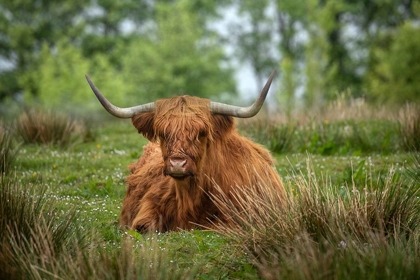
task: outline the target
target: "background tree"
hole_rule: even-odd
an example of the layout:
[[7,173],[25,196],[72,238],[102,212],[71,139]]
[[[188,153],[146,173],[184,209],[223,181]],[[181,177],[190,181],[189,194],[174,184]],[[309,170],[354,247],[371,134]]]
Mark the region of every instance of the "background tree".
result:
[[[82,92],[83,77],[73,77],[83,72],[89,73],[95,81],[112,88],[111,97],[125,105],[133,100],[143,101],[145,95],[150,100],[177,94],[190,94],[209,97],[234,96],[235,89],[229,62],[241,61],[240,67],[251,65],[259,89],[273,68],[279,68],[279,95],[287,113],[302,102],[295,102],[295,97],[302,97],[306,106],[312,106],[335,98],[338,92],[349,90],[354,97],[366,96],[371,101],[391,100],[399,103],[416,100],[418,84],[412,81],[420,74],[416,66],[418,41],[409,36],[418,36],[419,2],[410,0],[306,0],[302,1],[282,0],[245,1],[179,0],[131,0],[115,1],[107,0],[75,1],[29,0],[12,1],[0,0],[0,107],[5,108],[7,97],[24,97],[24,103],[37,102],[44,105],[67,100],[56,96],[48,84],[55,85],[59,95],[66,92],[61,83],[66,83],[74,97],[69,104],[84,98]],[[210,27],[228,11],[238,13],[227,15],[236,19],[225,38]],[[235,52],[227,60],[222,42],[226,42]],[[102,77],[115,78],[109,82]],[[393,93],[392,98],[383,92]]]
[[[369,72],[367,82],[367,90],[370,94],[371,98],[382,103],[389,103],[393,104],[407,102],[420,102],[420,81],[419,77],[420,69],[420,28],[412,23],[408,22],[392,34],[383,36],[382,41],[384,43],[377,47],[372,51],[377,61],[375,67]],[[384,48],[383,45],[389,45]]]
[[149,102],[162,97],[185,94],[204,97],[215,97],[224,92],[235,93],[235,86],[232,79],[232,71],[228,68],[221,68],[221,64],[225,59],[222,49],[212,37],[201,40],[204,31],[198,23],[198,16],[192,12],[191,7],[186,0],[171,4],[158,4],[156,11],[156,30],[150,31],[151,36],[133,41],[128,48],[123,61],[124,66],[123,70],[124,78],[129,87],[129,93],[133,100],[138,100],[142,102]]
[[88,60],[84,58],[80,49],[73,46],[67,42],[58,42],[55,53],[50,52],[48,45],[44,44],[41,54],[38,60],[40,67],[35,71],[31,71],[21,77],[24,79],[32,80],[37,82],[38,93],[35,97],[29,89],[25,89],[25,103],[30,104],[36,104],[45,108],[60,110],[66,110],[72,112],[82,113],[86,110],[92,111],[97,108],[97,101],[95,97],[89,90],[84,75],[87,74],[94,78],[95,85],[97,85],[111,101],[122,106],[126,105],[130,105],[126,97],[124,88],[125,84],[104,55],[98,54]]
[[89,57],[99,53],[107,55],[114,67],[121,67],[120,58],[124,51],[125,47],[129,44],[132,39],[142,35],[145,30],[145,26],[153,22],[153,1],[141,0],[125,0],[121,1],[103,0],[97,0],[90,7],[90,12],[85,14],[86,26],[85,32],[81,37],[81,46],[84,56]]
[[328,42],[321,27],[312,23],[321,21],[319,20],[320,15],[317,11],[318,7],[318,0],[308,0],[307,5],[307,20],[306,29],[308,33],[308,40],[305,46],[304,54],[305,56],[304,61],[305,89],[303,99],[305,106],[309,108],[318,106],[324,98],[325,80],[328,57],[327,52]]
[[[86,1],[78,0],[62,2],[51,0],[42,0],[34,1],[30,0],[12,1],[2,0],[0,3],[0,61],[8,62],[9,67],[0,69],[0,101],[7,96],[11,96],[21,91],[23,87],[20,77],[23,73],[36,67],[36,59],[41,50],[42,45],[45,44],[52,50],[57,42],[60,38],[68,38],[72,41],[79,34],[84,24],[76,19],[84,12],[87,5]],[[26,88],[31,87],[31,91],[36,93],[35,82],[25,79]]]
[[[48,107],[91,109],[97,105],[84,79],[87,72],[112,101],[121,106],[125,106],[148,99],[148,101],[177,94],[187,94],[210,97],[216,97],[223,93],[236,93],[233,79],[222,49],[217,44],[216,34],[205,30],[206,17],[199,17],[200,12],[211,17],[216,16],[215,5],[209,5],[211,1],[200,1],[199,5],[192,1],[116,1],[100,0],[84,3],[74,7],[73,2],[63,9],[66,13],[62,15],[58,7],[47,1],[41,1],[37,4],[22,2],[24,13],[16,6],[10,5],[5,8],[0,5],[0,11],[4,11],[2,20],[9,24],[2,30],[11,38],[17,38],[26,44],[11,44],[12,39],[3,40],[10,45],[10,52],[5,59],[17,57],[16,62],[9,72],[0,73],[0,79],[8,82],[9,86],[2,91],[12,95],[23,91],[25,104],[37,104]],[[19,25],[20,20],[24,22],[21,37],[10,31],[10,26]],[[42,31],[45,35],[32,39],[25,34],[37,33],[31,29]],[[37,26],[44,21],[51,27],[45,30]],[[64,16],[58,27],[54,25],[59,16]],[[16,17],[9,17],[9,10],[14,12]]]
[[303,57],[303,44],[297,37],[298,34],[303,27],[305,22],[305,17],[307,1],[275,0],[274,5],[276,12],[277,32],[280,38],[278,46],[280,57],[280,64],[279,66],[281,70],[280,89],[278,96],[279,104],[285,104],[285,111],[288,116],[294,107],[296,93],[299,86],[302,86],[303,75],[300,74]]
[[251,66],[255,76],[257,85],[257,88],[262,88],[266,78],[274,68],[278,67],[278,61],[275,57],[275,44],[272,36],[274,32],[273,27],[273,20],[266,14],[269,2],[266,0],[261,1],[245,0],[236,2],[239,8],[239,12],[244,18],[248,24],[234,24],[231,28],[231,38],[236,46],[237,53],[236,54],[240,61],[244,62],[248,62]]

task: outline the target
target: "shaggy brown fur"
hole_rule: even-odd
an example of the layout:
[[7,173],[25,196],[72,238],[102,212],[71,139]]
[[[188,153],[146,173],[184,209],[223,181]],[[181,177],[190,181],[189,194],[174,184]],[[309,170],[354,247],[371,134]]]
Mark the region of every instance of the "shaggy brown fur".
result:
[[[284,189],[280,179],[273,167],[273,160],[269,152],[261,146],[250,141],[239,135],[234,127],[234,119],[228,116],[216,115],[211,114],[208,107],[209,100],[187,96],[182,96],[156,101],[156,108],[154,112],[139,114],[132,118],[133,125],[146,137],[151,141],[148,145],[144,147],[144,152],[138,161],[130,166],[131,175],[127,179],[128,187],[122,209],[120,220],[121,225],[140,231],[164,231],[182,229],[191,229],[200,225],[209,227],[216,218],[223,221],[226,217],[215,207],[208,194],[217,194],[215,184],[228,196],[232,191],[245,186],[252,186],[257,188],[261,184],[270,184],[284,194]],[[186,167],[190,175],[185,178],[177,179],[165,175],[169,160],[174,157],[189,160]]]

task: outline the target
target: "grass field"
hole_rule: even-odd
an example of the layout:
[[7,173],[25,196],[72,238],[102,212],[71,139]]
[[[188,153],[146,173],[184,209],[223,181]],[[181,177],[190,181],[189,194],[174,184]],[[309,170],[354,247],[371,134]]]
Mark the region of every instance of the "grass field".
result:
[[248,212],[238,213],[231,209],[237,225],[233,228],[221,227],[214,231],[188,231],[144,234],[123,230],[117,225],[125,189],[125,178],[128,174],[128,165],[137,160],[147,142],[128,121],[115,121],[107,124],[91,125],[88,138],[76,137],[66,145],[26,143],[16,134],[8,148],[17,152],[6,168],[10,170],[2,175],[1,214],[0,276],[19,279],[122,279],[133,278],[164,279],[277,278],[306,279],[411,279],[420,278],[419,199],[419,156],[415,146],[418,133],[418,126],[408,132],[402,129],[410,126],[392,119],[343,119],[335,121],[321,117],[317,120],[290,122],[287,126],[284,121],[240,123],[239,128],[244,135],[270,148],[277,162],[276,167],[289,194],[289,210],[281,209],[262,199]]

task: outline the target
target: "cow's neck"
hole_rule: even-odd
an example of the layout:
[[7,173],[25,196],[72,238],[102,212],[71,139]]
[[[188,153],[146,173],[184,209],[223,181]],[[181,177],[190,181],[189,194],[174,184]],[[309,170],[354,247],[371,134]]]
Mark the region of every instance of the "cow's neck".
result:
[[202,203],[203,195],[203,191],[200,185],[198,178],[194,177],[190,177],[183,180],[175,180],[175,191],[178,210],[178,219],[184,219],[188,217],[182,217],[179,215],[184,215],[186,214],[194,218],[197,213],[197,209]]

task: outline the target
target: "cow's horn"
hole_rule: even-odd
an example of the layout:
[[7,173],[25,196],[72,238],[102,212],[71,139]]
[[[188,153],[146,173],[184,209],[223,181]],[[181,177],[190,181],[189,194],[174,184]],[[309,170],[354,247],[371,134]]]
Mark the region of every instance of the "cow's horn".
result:
[[149,103],[132,107],[126,108],[120,108],[114,105],[107,100],[100,92],[96,87],[94,84],[87,75],[85,75],[88,82],[92,90],[103,107],[111,114],[116,117],[121,118],[130,118],[134,116],[139,113],[150,112],[155,110],[155,103]]
[[260,110],[265,100],[271,84],[275,74],[276,70],[274,69],[265,85],[262,90],[258,99],[251,106],[247,107],[242,107],[234,106],[216,102],[210,102],[210,111],[214,114],[228,115],[230,116],[242,118],[249,118],[255,116]]

